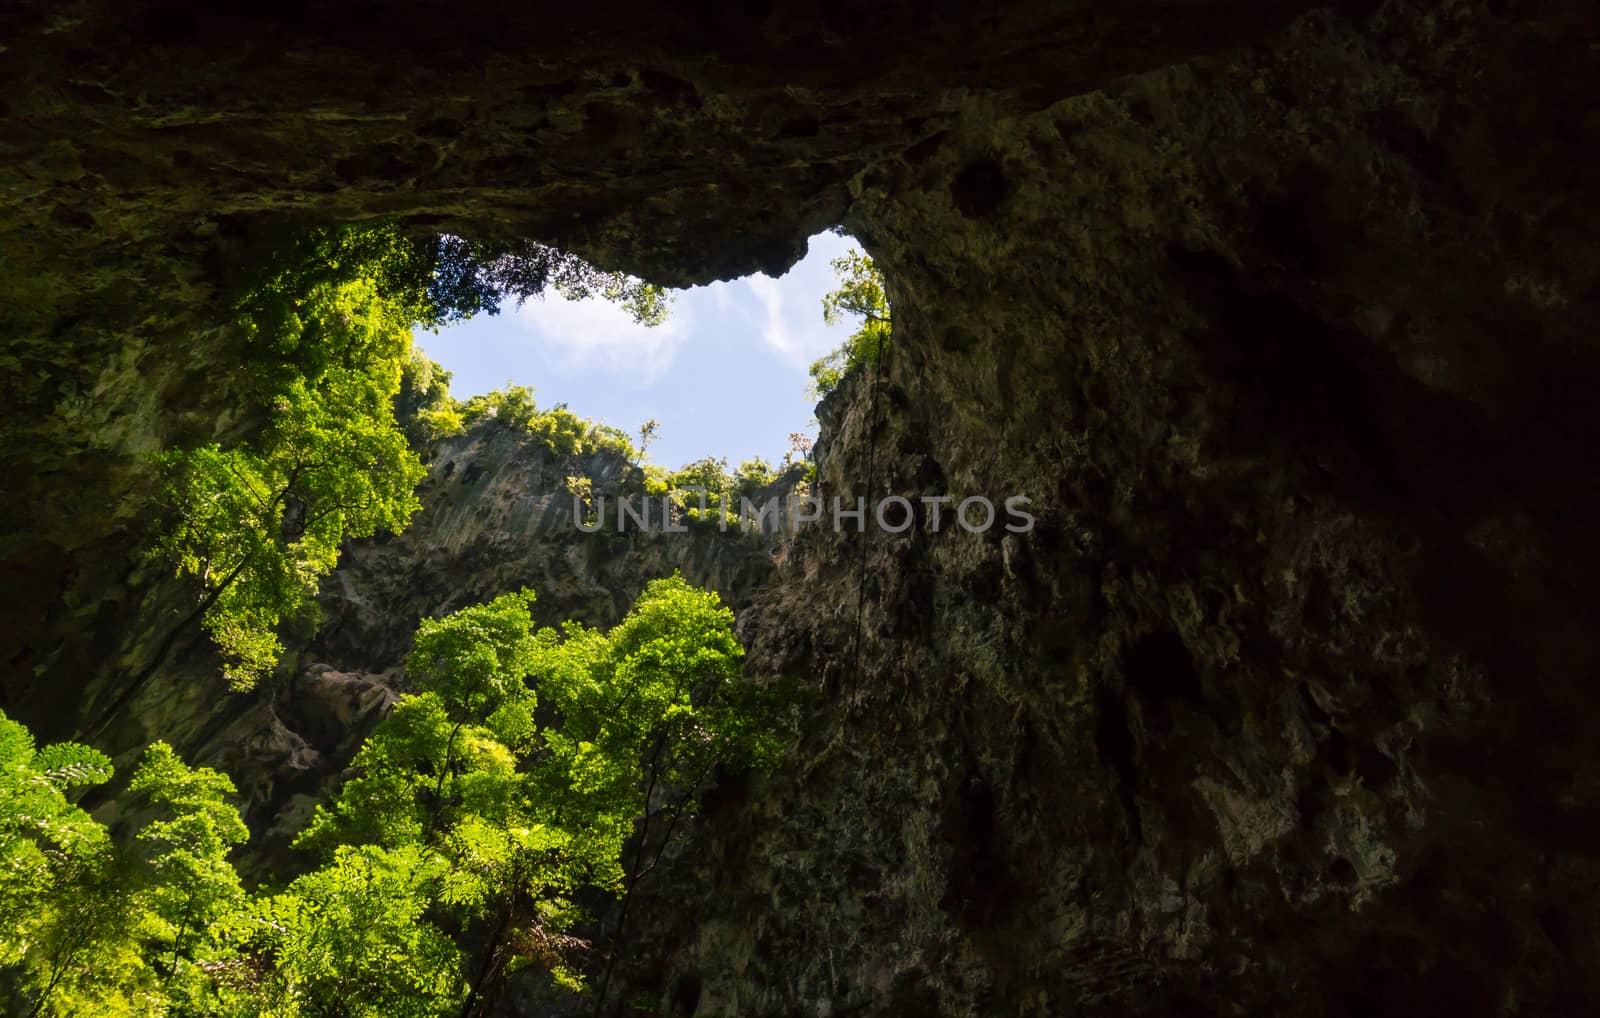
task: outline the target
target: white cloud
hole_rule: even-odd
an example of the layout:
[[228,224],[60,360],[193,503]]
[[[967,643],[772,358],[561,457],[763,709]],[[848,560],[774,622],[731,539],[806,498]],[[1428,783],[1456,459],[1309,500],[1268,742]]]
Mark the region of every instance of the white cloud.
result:
[[[555,294],[530,301],[511,314],[519,327],[535,337],[564,369],[599,370],[639,388],[651,386],[670,368],[681,347],[697,327],[727,331],[739,319],[758,331],[761,340],[782,362],[801,370],[842,343],[854,325],[826,326],[821,317],[821,297],[838,284],[828,262],[855,245],[852,240],[828,233],[811,238],[807,256],[780,279],[760,274],[679,292],[664,324],[652,328],[638,325],[620,308],[601,299],[568,301]],[[696,322],[695,308],[708,320]]]
[[782,360],[799,367],[806,367],[839,345],[850,332],[850,326],[825,326],[821,313],[821,298],[838,284],[828,262],[853,246],[852,241],[828,233],[811,238],[807,256],[780,279],[757,274],[738,281],[734,285],[744,287],[760,306],[762,313],[762,339]]
[[761,335],[764,342],[786,360],[794,361],[803,354],[785,313],[785,293],[779,281],[758,273],[741,281],[762,308],[764,318]]
[[626,379],[641,387],[650,385],[669,368],[692,327],[692,315],[680,300],[671,307],[665,323],[652,327],[636,324],[622,308],[598,297],[573,302],[553,294],[541,299],[530,300],[514,313],[518,325],[537,336],[565,367],[597,368]]

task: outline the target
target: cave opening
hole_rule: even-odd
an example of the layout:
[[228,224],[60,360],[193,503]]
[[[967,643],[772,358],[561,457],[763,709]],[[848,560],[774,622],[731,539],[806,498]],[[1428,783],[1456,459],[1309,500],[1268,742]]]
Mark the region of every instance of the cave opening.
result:
[[[611,998],[644,1014],[1594,1013],[1596,917],[1594,321],[1600,310],[1592,3],[365,5],[345,18],[303,1],[190,18],[173,3],[9,4],[0,16],[4,746],[12,809],[60,831],[133,836],[168,805],[124,806],[129,776],[156,751],[143,790],[174,790],[208,823],[160,829],[127,859],[160,893],[15,881],[1,888],[3,987],[14,1008],[58,1015],[116,1010],[117,996],[288,977],[308,1012],[350,1009],[341,988],[422,982],[453,941],[473,955],[441,1005],[372,1004],[371,1013],[488,1013],[504,945],[537,978],[617,958]],[[380,719],[400,714],[439,751],[398,759],[429,848],[483,861],[519,837],[536,863],[552,824],[438,819],[469,797],[453,781],[503,789],[527,760],[518,725],[562,725],[551,700],[443,729],[400,698],[423,694],[409,660],[425,621],[485,630],[577,622],[598,658],[614,663],[647,576],[714,588],[734,615],[679,589],[760,680],[812,682],[798,767],[712,769],[695,808],[619,785],[608,859],[651,873],[624,925],[613,914],[576,922],[549,898],[476,897],[490,883],[453,871],[442,884],[470,916],[408,877],[437,860],[375,844],[309,862],[314,880],[266,904],[265,941],[216,943],[213,905],[249,900],[223,864],[168,870],[198,878],[161,882],[164,833],[251,836],[239,874],[297,878],[289,843],[342,785]],[[834,385],[810,461],[829,486],[873,493],[1043,492],[1036,532],[823,534],[778,549],[692,534],[578,534],[560,517],[570,484],[652,485],[696,462],[778,457],[791,428],[736,358],[791,351],[785,382],[803,422],[807,380]],[[532,308],[558,336],[527,376],[490,353],[481,384],[443,354],[456,317],[511,326],[473,303],[560,283],[615,294],[648,318],[668,290],[745,286],[751,313],[741,345],[716,346],[672,316],[634,345],[557,296]],[[897,275],[893,370],[851,377],[886,332],[860,316],[808,349],[781,313],[770,326],[756,269],[820,331],[816,296],[790,298],[782,279],[808,237],[843,222]],[[221,282],[271,230],[354,223],[432,234],[441,275],[419,275],[392,237],[319,234],[341,257],[275,266],[242,309]],[[0,818],[6,859],[51,865],[50,831]],[[167,909],[106,950],[58,954],[129,909]],[[403,297],[390,304],[336,267],[378,254]],[[397,907],[341,914],[348,888],[401,888]],[[446,238],[536,237],[589,266],[486,239],[463,251]],[[436,289],[448,306],[416,337],[408,301]],[[78,783],[117,769],[111,810]],[[342,979],[294,967],[366,959]],[[645,401],[651,373],[686,417]],[[597,729],[560,731],[570,762]]]
[[843,285],[840,259],[861,256],[858,242],[841,232],[824,231],[809,238],[807,254],[780,276],[757,273],[693,287],[668,289],[662,315],[644,322],[626,306],[598,292],[572,301],[550,297],[523,301],[497,315],[476,315],[438,330],[416,329],[413,343],[450,376],[451,394],[463,400],[513,386],[529,387],[541,405],[563,405],[583,417],[613,424],[635,435],[649,421],[639,445],[652,460],[674,469],[712,457],[735,465],[756,459],[774,463],[801,458],[816,437],[815,404],[824,394],[816,376],[861,323],[848,314],[825,316],[824,299]]

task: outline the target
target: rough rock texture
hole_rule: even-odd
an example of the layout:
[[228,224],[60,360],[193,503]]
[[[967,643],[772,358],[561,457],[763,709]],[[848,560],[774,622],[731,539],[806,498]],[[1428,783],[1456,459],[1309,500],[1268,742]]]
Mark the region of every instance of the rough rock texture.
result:
[[[608,627],[621,619],[647,580],[680,571],[695,584],[717,591],[727,603],[741,608],[771,575],[774,562],[763,539],[710,525],[691,525],[684,534],[660,532],[660,515],[650,515],[648,532],[630,519],[619,532],[613,500],[619,492],[641,492],[641,473],[613,452],[561,456],[536,439],[490,422],[431,446],[430,473],[420,493],[426,507],[404,534],[388,540],[353,542],[322,589],[321,605],[328,620],[314,638],[319,653],[374,662],[394,661],[409,651],[411,634],[404,622],[459,609],[526,585],[539,595],[535,616],[544,624],[573,618]],[[573,498],[564,485],[568,477],[589,478],[596,494],[607,497],[605,526],[596,533],[582,533],[573,515]]]
[[[704,23],[663,11],[490,14],[453,5],[444,41],[426,6],[323,20],[314,4],[292,8],[291,23],[178,18],[148,6],[7,17],[1,72],[7,389],[23,412],[7,431],[5,549],[27,603],[9,613],[7,710],[41,723],[87,675],[112,684],[150,623],[148,574],[129,570],[142,513],[134,454],[161,441],[228,432],[226,363],[218,286],[271,223],[395,212],[458,230],[519,229],[668,283],[704,280],[792,259],[805,233],[837,219],[860,238],[888,276],[896,333],[883,376],[859,380],[822,409],[821,482],[830,494],[1029,494],[1040,519],[1032,534],[801,535],[741,622],[758,674],[809,676],[827,695],[790,768],[766,785],[728,778],[634,925],[616,1000],[704,1015],[1569,1014],[1600,1008],[1600,774],[1588,730],[1596,652],[1595,314],[1600,311],[1600,128],[1597,19],[1579,0],[1489,0],[1312,12],[1246,4],[1022,5],[739,5]],[[377,620],[411,567],[375,548],[354,554],[337,619]],[[216,694],[200,691],[161,710],[202,712]]]
[[242,265],[259,262],[294,224],[402,215],[420,228],[534,236],[664,283],[702,282],[793,262],[809,234],[840,219],[851,200],[848,182],[870,165],[960,124],[1026,109],[1280,25],[1298,5],[1252,0],[1205,3],[1139,0],[1110,18],[1083,2],[972,10],[967,3],[879,3],[864,11],[837,2],[760,2],[696,10],[651,5],[295,2],[199,9],[181,2],[10,4],[0,16],[0,298],[5,344],[0,360],[10,416],[0,432],[0,548],[18,581],[4,591],[0,657],[65,732],[81,708],[55,676],[96,674],[125,647],[126,623],[150,578],[134,564],[150,523],[143,456],[166,445],[239,438],[253,419],[237,387],[241,337],[227,327],[226,299]]

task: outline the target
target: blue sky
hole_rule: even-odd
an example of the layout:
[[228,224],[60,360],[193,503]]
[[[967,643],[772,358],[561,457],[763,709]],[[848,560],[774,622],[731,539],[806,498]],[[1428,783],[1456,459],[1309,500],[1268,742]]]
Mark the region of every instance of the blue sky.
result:
[[482,316],[435,334],[419,330],[416,343],[452,374],[451,393],[461,399],[498,388],[508,381],[534,387],[536,403],[544,408],[564,401],[573,412],[634,432],[651,417],[659,422],[658,437],[649,449],[650,460],[673,468],[707,455],[726,456],[731,467],[757,454],[776,464],[789,447],[789,433],[802,431],[815,437],[814,404],[808,393],[808,365],[844,341],[855,324],[826,327],[821,318],[821,297],[838,284],[828,262],[856,245],[850,238],[824,233],[810,238],[807,256],[779,279],[756,275],[677,292],[665,324],[652,328],[635,325],[623,311],[602,300],[568,301],[553,293],[517,308],[509,302],[498,316]]

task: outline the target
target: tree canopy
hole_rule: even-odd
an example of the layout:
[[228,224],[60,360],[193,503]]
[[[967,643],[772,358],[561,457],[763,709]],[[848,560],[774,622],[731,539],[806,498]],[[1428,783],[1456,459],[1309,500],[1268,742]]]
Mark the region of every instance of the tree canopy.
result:
[[412,689],[363,742],[343,787],[315,815],[295,843],[314,857],[312,869],[287,883],[246,890],[227,856],[246,836],[225,774],[187,766],[161,742],[149,747],[126,792],[146,821],[131,841],[120,842],[66,798],[69,788],[110,779],[110,761],[92,749],[71,743],[36,749],[25,728],[0,716],[0,969],[15,1010],[42,1015],[432,1016],[484,1014],[512,979],[559,994],[583,991],[590,944],[575,934],[596,894],[627,897],[679,835],[714,767],[771,769],[781,754],[777,697],[740,680],[742,651],[732,632],[732,614],[711,594],[675,576],[649,583],[623,621],[607,632],[572,623],[536,630],[533,592],[522,590],[420,624],[405,674]]
[[569,253],[524,238],[502,242],[472,241],[449,234],[432,238],[421,254],[431,271],[430,297],[447,321],[467,317],[475,313],[497,314],[504,298],[515,297],[518,305],[551,289],[569,300],[597,296],[621,305],[638,323],[655,326],[665,320],[672,298],[665,289],[622,273],[603,271]]
[[109,760],[93,749],[69,742],[35,749],[26,728],[0,714],[0,957],[0,968],[8,973],[12,1000],[31,1014],[82,1015],[204,1014],[211,978],[205,965],[216,953],[212,925],[236,912],[246,897],[226,854],[248,834],[235,809],[223,800],[235,790],[227,776],[206,768],[190,769],[163,742],[149,746],[126,791],[142,814],[153,815],[130,842],[121,843],[66,798],[69,788],[103,783],[113,776]]
[[855,248],[830,262],[840,285],[822,298],[823,318],[830,326],[849,319],[860,319],[860,327],[846,339],[840,347],[814,362],[809,369],[814,394],[819,400],[834,390],[846,374],[863,364],[876,364],[891,335],[892,323],[883,277],[868,255]]

